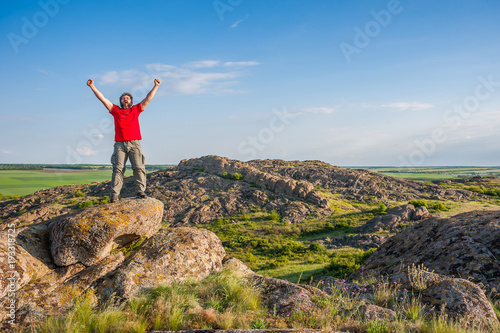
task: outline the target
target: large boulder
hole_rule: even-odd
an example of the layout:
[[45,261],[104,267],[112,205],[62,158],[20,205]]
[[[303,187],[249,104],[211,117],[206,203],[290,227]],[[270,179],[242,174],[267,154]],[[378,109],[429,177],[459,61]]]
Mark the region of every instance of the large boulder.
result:
[[219,270],[222,266],[222,261],[226,254],[219,238],[213,233],[205,229],[189,228],[168,228],[161,230],[149,239],[128,259],[118,268],[101,279],[94,284],[98,294],[105,299],[114,294],[120,297],[130,297],[141,291],[156,287],[161,284],[168,284],[191,278],[200,280],[208,276],[211,272]]
[[360,232],[377,232],[385,230],[388,230],[392,232],[397,231],[401,223],[420,220],[431,217],[431,216],[426,207],[422,206],[416,209],[412,204],[406,204],[404,205],[395,207],[388,210],[387,211],[386,215],[376,216],[357,229]]
[[95,206],[84,210],[78,213],[58,220],[52,224],[50,233],[51,251],[54,263],[59,266],[65,266],[80,262],[87,266],[91,266],[108,255],[115,244],[124,245],[141,237],[149,237],[160,229],[163,212],[163,202],[152,198],[141,199],[141,200],[128,198],[113,204]]
[[500,290],[500,211],[475,211],[461,214],[445,219],[434,217],[408,227],[388,240],[349,278],[361,281],[365,276],[378,276],[382,275],[391,276],[399,274],[402,267],[410,266],[411,264],[424,265],[427,269],[436,273],[452,277],[459,277],[483,286],[487,293],[496,290]]
[[463,279],[451,279],[449,278],[433,284],[423,290],[421,294],[423,303],[438,311],[443,311],[451,318],[459,320],[465,320],[470,326],[493,327],[498,327],[499,322],[495,312],[481,288],[473,283]]

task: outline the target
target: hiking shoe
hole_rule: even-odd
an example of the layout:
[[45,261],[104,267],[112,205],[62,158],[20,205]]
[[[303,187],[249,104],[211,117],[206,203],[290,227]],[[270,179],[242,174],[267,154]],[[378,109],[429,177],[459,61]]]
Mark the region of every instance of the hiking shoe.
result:
[[137,192],[136,194],[136,198],[140,199],[144,199],[148,197],[147,196],[144,192]]
[[110,200],[111,204],[112,203],[119,201],[119,195],[113,194]]

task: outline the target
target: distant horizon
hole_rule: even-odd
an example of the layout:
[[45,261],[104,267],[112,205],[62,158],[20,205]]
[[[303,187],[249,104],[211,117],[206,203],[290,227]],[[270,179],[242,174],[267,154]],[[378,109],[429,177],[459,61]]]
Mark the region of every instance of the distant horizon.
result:
[[[337,165],[332,163],[317,159],[313,160],[297,160],[275,159],[259,159],[262,160],[282,160],[288,162],[293,162],[318,161],[330,164],[330,165],[345,168],[357,168],[361,167],[368,168],[402,168],[400,169],[408,168],[416,169],[423,168],[500,168],[500,165],[440,165],[418,166],[405,166],[383,165],[378,166],[376,165]],[[101,164],[97,163],[93,164],[86,163],[78,164],[68,164],[60,163],[62,164],[39,163],[0,163],[0,165],[29,165],[52,166],[58,166],[56,165],[65,166],[107,166],[111,167],[111,164]],[[152,163],[150,164],[146,163],[145,166],[176,166],[180,163]],[[251,160],[247,161],[243,161],[237,160],[245,163],[253,161]],[[127,162],[127,166],[131,166],[129,162]],[[200,157],[191,157],[194,159]]]

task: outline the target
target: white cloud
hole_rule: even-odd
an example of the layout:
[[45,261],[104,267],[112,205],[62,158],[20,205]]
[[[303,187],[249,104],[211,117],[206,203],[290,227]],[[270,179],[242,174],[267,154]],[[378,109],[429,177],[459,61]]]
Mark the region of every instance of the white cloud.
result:
[[36,68],[36,71],[49,77],[55,77],[57,76],[55,72],[48,71],[38,68]]
[[235,28],[237,25],[243,21],[243,19],[240,19],[238,20],[231,25],[231,28]]
[[255,61],[243,61],[239,62],[226,62],[225,61],[224,66],[251,66],[260,65],[260,63]]
[[194,68],[209,68],[218,66],[220,63],[220,61],[216,60],[202,60],[204,61],[199,61],[187,63],[185,66],[187,67]]
[[96,155],[97,153],[97,151],[93,149],[92,148],[85,145],[83,145],[76,149],[77,153],[83,156],[87,156]]
[[366,108],[387,109],[391,109],[401,111],[411,110],[412,111],[418,111],[432,108],[435,106],[433,105],[428,103],[408,102],[395,102],[391,103],[376,105],[364,103],[361,104],[361,107]]
[[334,110],[336,109],[329,107],[312,107],[310,108],[306,108],[301,110],[302,113],[325,114],[330,114],[336,111]]
[[248,18],[248,13],[244,18],[240,19],[235,22],[230,26],[232,29],[236,28],[239,24]]
[[190,62],[180,66],[176,66],[164,64],[150,64],[146,66],[144,71],[135,70],[113,71],[109,71],[98,77],[100,84],[121,86],[132,92],[132,94],[145,95],[152,87],[154,78],[159,78],[162,82],[162,91],[173,92],[183,94],[221,94],[242,92],[232,89],[235,85],[239,84],[238,78],[242,76],[242,73],[231,68],[233,66],[254,66],[260,63],[253,61],[229,62],[222,63],[220,60],[201,60],[203,61]]
[[283,111],[287,114],[292,116],[296,116],[306,114],[330,114],[336,111],[335,110],[335,109],[331,107],[308,107],[310,108],[305,108],[301,109],[298,111],[293,112]]
[[0,153],[5,154],[11,154],[11,151],[10,151],[6,149],[0,149]]

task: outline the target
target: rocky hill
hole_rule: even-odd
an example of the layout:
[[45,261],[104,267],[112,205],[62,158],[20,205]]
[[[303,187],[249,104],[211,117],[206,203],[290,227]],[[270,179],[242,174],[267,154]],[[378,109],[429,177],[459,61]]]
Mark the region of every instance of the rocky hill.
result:
[[[472,326],[496,327],[498,320],[484,292],[498,292],[500,265],[500,239],[499,212],[471,212],[445,220],[431,216],[425,207],[416,208],[406,202],[410,200],[447,200],[464,203],[471,200],[487,202],[487,197],[473,192],[389,177],[365,170],[342,169],[319,161],[289,162],[274,160],[243,162],[216,156],[207,156],[183,161],[177,167],[148,174],[148,200],[133,199],[133,179],[126,179],[121,202],[107,203],[108,182],[85,185],[62,186],[37,192],[21,198],[0,203],[0,271],[0,304],[5,310],[15,300],[14,312],[3,311],[0,318],[6,329],[10,317],[25,325],[41,321],[48,315],[63,313],[71,308],[73,299],[88,290],[95,290],[97,304],[103,304],[113,297],[123,301],[163,284],[177,283],[189,279],[201,280],[215,272],[229,268],[239,272],[257,286],[270,317],[277,321],[285,321],[299,311],[317,311],[325,302],[325,297],[354,297],[355,307],[338,306],[338,315],[344,317],[354,313],[363,321],[377,319],[392,321],[399,315],[394,304],[383,304],[376,301],[379,284],[362,284],[333,281],[327,288],[297,284],[256,274],[242,262],[229,256],[217,234],[198,227],[208,225],[222,218],[255,211],[279,213],[281,226],[295,232],[293,227],[331,218],[338,208],[338,202],[356,202],[370,206],[380,202],[399,205],[351,229],[352,233],[337,237],[322,237],[311,241],[323,244],[328,250],[342,247],[379,248],[351,278],[359,282],[369,274],[391,279],[399,286],[410,287],[414,274],[421,278],[418,293],[401,295],[408,299],[422,295],[428,311],[445,307],[449,318],[477,318],[469,321]],[[423,264],[427,269],[407,270],[413,264]]]
[[[182,161],[178,166],[167,170],[154,172],[147,175],[147,195],[163,202],[165,206],[163,221],[176,226],[202,224],[230,215],[246,212],[253,207],[279,212],[283,219],[291,223],[298,223],[310,217],[324,218],[330,216],[334,210],[328,201],[333,198],[337,200],[352,200],[369,203],[401,201],[416,199],[425,199],[448,200],[463,202],[471,200],[486,200],[486,196],[465,190],[447,189],[435,184],[430,184],[381,175],[367,170],[339,168],[320,161],[305,161],[257,160],[246,163],[217,156],[206,156]],[[7,221],[18,223],[37,223],[71,211],[79,197],[73,197],[79,192],[88,196],[102,197],[109,194],[109,182],[84,186],[62,186],[40,191],[18,199],[0,203],[0,217],[4,228]],[[130,177],[125,180],[122,197],[134,196],[133,181]]]

